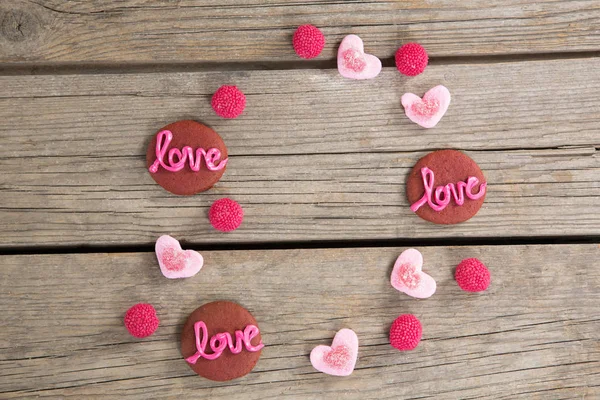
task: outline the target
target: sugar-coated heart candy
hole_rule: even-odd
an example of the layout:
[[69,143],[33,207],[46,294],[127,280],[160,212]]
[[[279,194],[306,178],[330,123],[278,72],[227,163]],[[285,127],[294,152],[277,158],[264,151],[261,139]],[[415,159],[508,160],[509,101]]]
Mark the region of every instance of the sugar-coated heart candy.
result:
[[408,119],[425,128],[434,128],[446,112],[451,100],[451,96],[449,91],[444,85],[439,85],[429,90],[422,98],[412,93],[407,93],[402,96],[401,101]]
[[338,71],[343,77],[360,80],[365,79],[370,79],[375,77],[381,72],[382,66],[381,61],[375,56],[364,53],[364,45],[362,39],[355,35],[349,35],[344,38],[339,47],[337,59]]
[[192,277],[199,272],[203,265],[203,257],[198,252],[191,250],[182,250],[180,243],[175,239],[167,235],[163,235],[156,241],[155,250],[156,254],[162,274],[169,279],[184,278]]
[[394,288],[415,298],[427,298],[432,296],[436,290],[436,281],[428,274],[422,272],[423,258],[421,253],[415,249],[409,249],[402,252],[395,263],[391,276],[391,283]]
[[347,376],[352,373],[356,364],[358,352],[358,338],[355,332],[349,329],[340,329],[335,336],[331,346],[320,345],[316,347],[311,351],[310,358],[313,367],[319,371],[330,375],[339,376]]

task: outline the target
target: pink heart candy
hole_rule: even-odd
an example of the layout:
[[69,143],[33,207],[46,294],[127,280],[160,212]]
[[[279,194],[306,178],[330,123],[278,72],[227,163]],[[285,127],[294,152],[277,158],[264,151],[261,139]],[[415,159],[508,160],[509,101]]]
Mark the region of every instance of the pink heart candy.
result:
[[155,248],[156,254],[162,274],[169,279],[184,278],[192,277],[199,272],[203,265],[203,258],[198,252],[191,250],[182,250],[179,242],[175,239],[167,235],[163,235],[156,241]]
[[349,329],[340,329],[335,336],[331,346],[320,345],[316,347],[311,351],[310,358],[311,363],[316,370],[327,374],[337,376],[347,376],[352,373],[356,364],[358,352],[358,338],[355,332]]
[[401,101],[408,119],[425,128],[431,128],[437,125],[446,112],[451,100],[451,96],[449,90],[441,84],[429,90],[422,98],[421,98],[412,93],[407,93],[402,96]]
[[412,297],[419,298],[427,298],[432,296],[436,290],[436,281],[428,274],[422,272],[423,258],[421,253],[415,249],[407,249],[400,255],[395,263],[391,276],[391,283],[394,288]]
[[347,35],[342,41],[338,50],[337,63],[339,73],[344,77],[357,80],[374,78],[379,74],[382,68],[381,61],[376,57],[372,55],[364,53],[364,45],[362,39],[355,35]]

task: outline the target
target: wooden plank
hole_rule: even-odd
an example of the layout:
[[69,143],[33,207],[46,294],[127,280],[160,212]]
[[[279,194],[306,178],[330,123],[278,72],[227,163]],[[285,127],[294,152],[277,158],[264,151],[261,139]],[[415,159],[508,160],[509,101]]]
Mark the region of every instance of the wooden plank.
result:
[[[591,399],[600,396],[600,340],[598,310],[600,290],[599,248],[598,244],[546,246],[424,247],[425,269],[438,281],[438,291],[430,300],[415,300],[392,289],[388,276],[396,257],[404,249],[392,248],[204,252],[205,266],[198,276],[187,280],[169,281],[161,276],[153,253],[3,256],[0,274],[0,322],[0,396],[4,398],[97,398],[104,396],[127,399],[172,398],[314,399],[319,398],[402,399],[430,398],[491,399]],[[197,377],[180,357],[178,335],[187,315],[198,305],[218,299],[237,301],[251,310],[259,322],[266,346],[255,370],[245,378],[227,383],[216,383]],[[338,379],[317,372],[311,367],[308,356],[313,347],[330,341],[336,330],[346,327],[356,330],[360,341],[359,360],[352,376]],[[156,305],[162,323],[155,335],[145,340],[135,340],[122,327],[122,315],[129,306],[142,300]],[[415,313],[424,325],[424,339],[415,351],[400,353],[388,344],[387,333],[392,320],[401,313]],[[465,257],[478,257],[486,262],[492,273],[492,286],[479,295],[462,292],[453,280],[453,268]]]
[[[600,143],[596,122],[600,115],[598,95],[600,91],[600,58],[589,59],[479,64],[434,65],[419,77],[406,79],[393,68],[385,68],[379,77],[368,82],[343,79],[335,70],[239,71],[212,72],[76,75],[0,76],[0,137],[2,141],[2,155],[11,157],[68,155],[137,156],[157,129],[175,120],[185,118],[198,119],[210,125],[223,136],[232,155],[278,155],[332,153],[394,152],[453,147],[468,150],[547,148],[570,146],[594,146]],[[449,110],[437,127],[428,130],[419,127],[405,118],[400,99],[405,92],[423,93],[437,84],[447,85],[453,96]],[[222,84],[236,84],[246,93],[248,100],[243,116],[233,121],[217,117],[210,105],[211,96]]]
[[[303,240],[574,235],[599,235],[600,227],[599,137],[596,122],[600,116],[600,79],[590,79],[600,72],[600,60],[592,59],[575,62],[566,61],[432,66],[425,76],[407,81],[388,68],[373,82],[358,82],[341,79],[335,71],[277,71],[0,77],[0,188],[2,192],[2,221],[0,246],[127,244],[151,244],[164,232],[193,243]],[[155,130],[176,119],[202,117],[223,136],[230,150],[231,163],[221,182],[208,193],[186,198],[172,196],[155,184],[145,169],[145,147]],[[404,195],[405,177],[416,161],[433,148],[462,148],[481,165],[491,187],[485,205],[477,216],[465,224],[442,228],[419,219],[411,213]],[[426,131],[409,122],[400,109],[399,98],[406,90],[421,93],[439,82],[449,86],[455,98],[440,126]],[[221,82],[238,83],[249,97],[246,115],[234,121],[218,119],[210,108],[210,95]],[[206,217],[207,209],[215,198],[231,196],[245,206],[246,220],[239,231],[221,235],[210,228]]]
[[[226,177],[206,195],[178,198],[165,192],[150,179],[139,157],[97,159],[93,157],[41,158],[31,173],[20,170],[23,160],[11,159],[4,163],[10,171],[3,179],[2,246],[121,244],[152,244],[162,234],[168,233],[191,243],[407,238],[538,236],[557,235],[598,235],[600,227],[598,151],[593,149],[501,152],[469,152],[485,171],[490,186],[486,202],[475,218],[461,225],[442,227],[426,222],[413,215],[404,196],[405,177],[422,152],[356,155],[312,156],[236,157],[232,162]],[[213,201],[224,196],[232,197],[243,205],[246,216],[241,228],[229,234],[222,234],[210,227],[207,216],[208,208]]]
[[76,1],[48,0],[12,0],[0,3],[0,59],[5,63],[131,63],[263,62],[298,60],[291,46],[291,35],[298,25],[309,23],[319,26],[327,36],[327,45],[320,59],[333,59],[338,44],[345,35],[353,33],[365,38],[367,50],[383,58],[391,57],[401,43],[416,40],[426,46],[432,56],[449,56],[597,51],[600,45],[596,22],[600,16],[597,2],[592,0],[543,0],[533,3],[529,0],[395,1],[336,1],[324,0],[305,2],[210,0],[158,0],[154,1],[126,0],[115,2],[103,0]]

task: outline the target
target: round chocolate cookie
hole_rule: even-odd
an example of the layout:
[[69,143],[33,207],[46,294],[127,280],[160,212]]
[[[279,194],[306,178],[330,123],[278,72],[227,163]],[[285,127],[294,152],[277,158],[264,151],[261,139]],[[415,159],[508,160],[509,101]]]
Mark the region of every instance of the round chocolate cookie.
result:
[[[181,336],[181,352],[190,366],[198,375],[214,381],[226,381],[241,377],[249,373],[255,366],[260,356],[263,345],[257,322],[248,310],[235,303],[227,301],[217,301],[203,305],[190,314],[183,328]],[[201,347],[199,349],[196,342],[196,334]],[[215,338],[221,336],[220,340]],[[228,333],[229,337],[225,338]]]
[[456,150],[441,150],[430,153],[418,161],[408,176],[406,193],[412,211],[425,220],[438,224],[454,224],[466,221],[475,215],[479,210],[484,202],[487,185],[484,175],[476,163],[466,155]]
[[170,124],[159,130],[148,146],[147,153],[147,166],[153,179],[166,190],[176,195],[192,195],[210,189],[221,177],[224,173],[228,157],[227,149],[221,137],[212,129],[195,121],[184,120]]

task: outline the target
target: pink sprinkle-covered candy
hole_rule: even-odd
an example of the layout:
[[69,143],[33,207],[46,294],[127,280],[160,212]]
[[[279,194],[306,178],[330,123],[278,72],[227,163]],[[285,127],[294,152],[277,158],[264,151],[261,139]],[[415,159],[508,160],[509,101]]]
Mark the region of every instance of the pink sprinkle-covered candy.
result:
[[395,55],[395,60],[398,71],[403,74],[409,76],[415,76],[421,74],[425,69],[428,63],[428,55],[425,49],[419,43],[407,43],[398,49]]
[[212,226],[216,229],[223,232],[227,232],[235,230],[241,225],[244,216],[244,212],[240,204],[233,200],[228,198],[222,198],[213,203],[209,211],[209,219]]
[[327,374],[337,376],[349,376],[353,371],[357,360],[358,350],[358,338],[355,332],[349,329],[340,329],[335,336],[331,346],[319,345],[312,350],[310,356],[311,363],[316,370]]
[[422,327],[420,322],[417,317],[411,314],[405,314],[399,316],[392,324],[389,335],[390,343],[393,347],[401,351],[411,350],[417,347],[422,337]]
[[455,278],[460,288],[466,291],[473,292],[479,292],[484,291],[489,287],[491,280],[491,275],[488,269],[481,261],[476,258],[469,258],[462,261],[457,267],[455,273]]
[[297,55],[305,59],[311,59],[317,57],[323,50],[325,43],[325,38],[322,32],[315,26],[307,24],[298,27],[293,36],[292,44]]
[[222,85],[214,94],[211,101],[211,105],[214,111],[220,116],[224,118],[231,119],[236,118],[243,113],[246,105],[246,98],[243,92],[242,92],[235,86]]
[[159,323],[155,308],[151,304],[145,303],[138,303],[130,308],[125,314],[124,321],[125,326],[131,335],[138,338],[143,338],[152,335],[158,327]]

